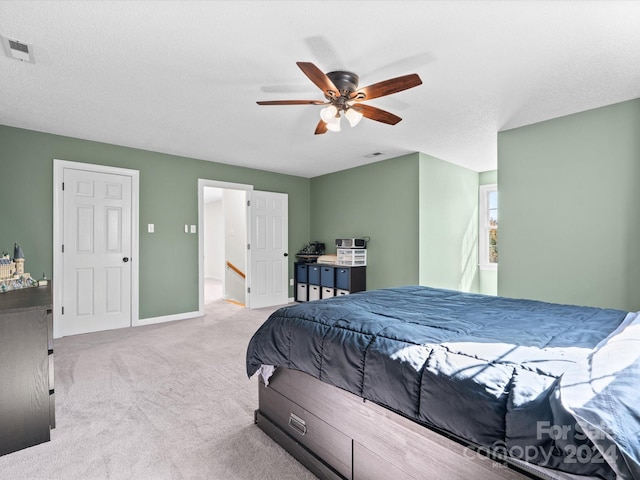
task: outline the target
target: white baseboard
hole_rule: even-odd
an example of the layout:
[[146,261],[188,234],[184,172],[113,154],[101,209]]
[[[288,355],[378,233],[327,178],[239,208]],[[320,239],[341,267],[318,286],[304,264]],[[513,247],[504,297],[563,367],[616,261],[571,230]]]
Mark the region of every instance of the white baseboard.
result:
[[162,323],[179,320],[182,320],[199,317],[203,315],[200,311],[194,311],[192,312],[187,312],[178,314],[140,319],[138,321],[133,327],[155,324]]

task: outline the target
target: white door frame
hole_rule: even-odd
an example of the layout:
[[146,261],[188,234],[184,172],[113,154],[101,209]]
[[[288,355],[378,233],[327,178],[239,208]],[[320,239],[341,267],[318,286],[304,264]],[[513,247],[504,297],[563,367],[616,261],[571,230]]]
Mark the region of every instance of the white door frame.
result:
[[130,169],[55,159],[53,163],[54,170],[53,175],[53,278],[52,286],[53,292],[53,337],[58,338],[62,337],[61,318],[62,299],[63,287],[62,283],[63,275],[63,256],[62,251],[63,235],[64,208],[62,186],[64,168],[70,168],[94,172],[130,176],[132,180],[131,229],[132,240],[131,259],[131,326],[139,326],[139,191],[139,171]]
[[[250,192],[254,189],[253,185],[234,183],[221,181],[202,179],[198,179],[198,261],[199,269],[198,274],[199,296],[199,310],[198,315],[204,316],[204,188],[208,187],[237,190],[242,190]],[[246,223],[247,221],[246,243],[250,242],[247,240],[251,238],[251,216],[247,215]],[[250,284],[250,273],[248,268],[245,279],[245,293],[246,291],[246,286]],[[251,256],[251,251],[247,250],[247,264],[250,265]],[[247,308],[251,308],[249,302],[249,297],[247,294],[245,304]]]

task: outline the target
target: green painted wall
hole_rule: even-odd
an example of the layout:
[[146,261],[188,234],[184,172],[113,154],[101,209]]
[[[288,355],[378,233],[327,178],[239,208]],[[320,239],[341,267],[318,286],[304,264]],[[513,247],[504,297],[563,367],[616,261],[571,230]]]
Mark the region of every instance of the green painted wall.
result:
[[496,170],[490,170],[492,171],[487,171],[479,173],[479,185],[497,184],[498,174],[497,176],[498,171]]
[[311,179],[311,239],[326,242],[328,252],[335,252],[335,238],[358,236],[371,236],[368,246],[367,289],[419,284],[437,287],[477,291],[477,230],[478,174],[428,155],[415,153]]
[[[490,295],[498,295],[498,275],[497,271],[487,270],[479,270],[479,293]],[[493,170],[491,171],[481,172],[479,176],[479,185],[497,184],[497,170]]]
[[[52,183],[54,158],[140,170],[140,319],[190,312],[198,308],[197,235],[183,234],[183,224],[197,224],[197,178],[253,184],[256,189],[289,193],[289,249],[294,253],[310,240],[325,241],[329,252],[335,252],[334,238],[369,235],[367,289],[414,284],[478,291],[477,252],[477,202],[478,174],[427,155],[416,153],[310,179],[278,174],[8,127],[0,126],[0,164],[3,178],[12,178],[0,190],[0,216],[4,220],[0,233],[0,249],[11,249],[15,240],[21,243],[27,257],[27,270],[36,275],[52,273]],[[148,234],[145,227],[154,222],[156,234]],[[176,282],[176,269],[182,273]]]
[[[198,235],[184,234],[184,224],[197,224],[197,179],[201,178],[254,185],[255,189],[289,194],[289,245],[292,250],[309,239],[310,179],[278,174],[95,142],[19,129],[0,125],[0,173],[2,180],[0,191],[0,250],[12,248],[15,240],[22,245],[26,259],[26,271],[38,276],[45,271],[50,278],[52,273],[53,191],[53,159],[58,159],[140,170],[140,319],[196,311],[198,308]],[[146,233],[147,223],[155,223],[155,234]],[[290,277],[294,277],[291,256]]]
[[504,132],[498,133],[498,181],[500,192],[500,260],[498,283],[500,295],[531,298],[566,303],[618,308],[628,310],[640,310],[640,125],[640,98]]
[[318,177],[311,179],[311,240],[324,241],[328,253],[335,253],[335,239],[367,236],[371,237],[367,252],[367,290],[394,286],[418,284],[419,272],[418,186],[419,154],[415,153]]
[[421,285],[465,291],[478,292],[478,259],[477,255],[478,225],[478,173],[425,154],[420,154],[419,173],[420,189],[419,194],[420,244],[419,248],[420,268],[419,280]]

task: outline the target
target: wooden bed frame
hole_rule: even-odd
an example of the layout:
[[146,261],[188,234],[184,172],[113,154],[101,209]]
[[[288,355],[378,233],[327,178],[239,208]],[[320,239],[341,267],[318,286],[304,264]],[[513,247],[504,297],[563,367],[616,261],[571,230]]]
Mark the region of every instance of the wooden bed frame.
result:
[[255,420],[258,426],[307,468],[322,480],[422,480],[430,479],[455,480],[520,480],[531,478],[550,480],[595,480],[594,478],[567,474],[515,460],[491,458],[453,438],[414,422],[385,408],[298,371],[278,367],[266,388],[261,377],[259,383],[259,408],[255,412]]

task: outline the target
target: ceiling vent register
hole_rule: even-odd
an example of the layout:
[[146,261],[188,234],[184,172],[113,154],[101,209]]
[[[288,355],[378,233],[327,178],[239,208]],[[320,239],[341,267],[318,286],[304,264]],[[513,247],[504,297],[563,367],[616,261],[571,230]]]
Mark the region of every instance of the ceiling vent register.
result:
[[32,45],[2,36],[2,41],[4,45],[7,55],[11,58],[25,62],[34,63],[33,49]]

